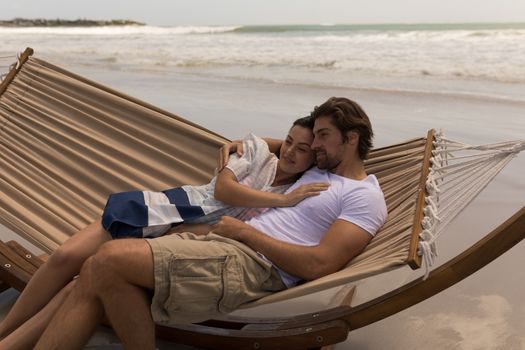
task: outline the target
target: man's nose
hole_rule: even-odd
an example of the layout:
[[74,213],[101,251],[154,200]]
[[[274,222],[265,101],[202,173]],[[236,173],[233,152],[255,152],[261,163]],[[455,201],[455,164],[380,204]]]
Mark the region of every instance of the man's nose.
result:
[[320,145],[317,137],[314,137],[314,139],[310,147],[311,147],[312,150],[314,150],[320,147],[318,146]]

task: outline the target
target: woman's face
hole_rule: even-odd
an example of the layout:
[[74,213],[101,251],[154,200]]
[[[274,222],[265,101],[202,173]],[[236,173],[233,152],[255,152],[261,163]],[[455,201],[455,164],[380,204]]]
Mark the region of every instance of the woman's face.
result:
[[292,174],[302,173],[311,167],[314,161],[315,156],[310,147],[313,141],[313,133],[311,129],[296,125],[290,129],[290,130],[280,149],[279,166],[281,170],[287,173]]

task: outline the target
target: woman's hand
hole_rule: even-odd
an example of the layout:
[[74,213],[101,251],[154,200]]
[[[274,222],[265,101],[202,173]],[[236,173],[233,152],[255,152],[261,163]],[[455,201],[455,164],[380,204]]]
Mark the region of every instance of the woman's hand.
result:
[[220,172],[226,165],[228,162],[230,153],[236,153],[239,157],[243,155],[243,145],[242,140],[235,140],[222,146],[219,150],[219,154],[217,160],[217,171]]
[[301,185],[292,191],[284,195],[283,203],[280,205],[284,207],[289,206],[294,206],[306,198],[319,195],[323,191],[327,190],[331,186],[327,183],[312,183],[306,184]]

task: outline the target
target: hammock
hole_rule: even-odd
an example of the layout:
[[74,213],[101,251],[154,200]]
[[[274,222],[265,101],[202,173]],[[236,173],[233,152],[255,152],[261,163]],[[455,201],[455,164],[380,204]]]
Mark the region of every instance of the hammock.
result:
[[[18,60],[0,86],[0,223],[49,253],[73,234],[100,216],[107,197],[111,193],[136,189],[161,190],[185,184],[203,184],[211,178],[218,148],[228,140],[223,137],[172,114],[31,56],[32,50],[28,49]],[[308,294],[351,282],[408,264],[414,269],[424,264],[427,268],[427,278],[436,252],[436,239],[446,226],[525,145],[525,140],[478,146],[471,146],[449,140],[432,129],[427,136],[373,150],[365,165],[367,172],[375,174],[384,192],[389,214],[385,225],[362,253],[354,259],[341,271],[268,296],[244,306],[250,307]]]

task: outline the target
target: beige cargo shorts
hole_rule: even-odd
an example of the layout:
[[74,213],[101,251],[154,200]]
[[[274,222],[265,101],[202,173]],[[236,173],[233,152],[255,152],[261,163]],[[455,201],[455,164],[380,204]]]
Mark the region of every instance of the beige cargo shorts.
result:
[[277,271],[272,265],[247,246],[239,242],[211,233],[205,236],[184,232],[147,240],[153,253],[154,263],[155,288],[151,308],[153,318],[156,323],[168,325],[200,322],[232,311],[242,304],[258,299],[269,294],[286,288]]

